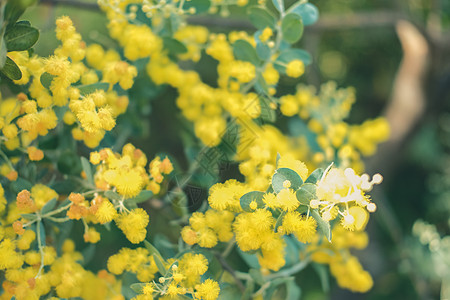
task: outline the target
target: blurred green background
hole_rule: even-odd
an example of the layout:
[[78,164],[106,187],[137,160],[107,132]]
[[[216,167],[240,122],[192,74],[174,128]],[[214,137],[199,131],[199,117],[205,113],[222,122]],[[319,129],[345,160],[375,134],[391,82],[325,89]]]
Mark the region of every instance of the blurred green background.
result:
[[[349,118],[349,123],[359,123],[366,119],[376,117],[392,109],[393,93],[405,51],[414,51],[414,44],[403,50],[396,28],[398,20],[406,20],[415,26],[426,42],[429,51],[425,57],[422,76],[417,78],[419,83],[410,88],[422,90],[425,107],[419,108],[410,103],[418,112],[417,118],[395,142],[389,141],[375,157],[367,161],[368,173],[381,172],[384,176],[385,182],[373,192],[373,197],[379,208],[368,226],[371,241],[367,249],[358,253],[363,265],[372,274],[375,283],[373,289],[366,294],[355,294],[342,290],[331,279],[331,288],[325,295],[321,289],[319,279],[312,270],[305,271],[299,278],[305,300],[334,299],[440,299],[442,282],[450,287],[450,253],[449,236],[450,191],[450,0],[319,0],[311,2],[318,7],[321,15],[318,23],[306,29],[299,46],[312,54],[314,62],[299,81],[317,86],[329,80],[334,80],[341,86],[354,86],[357,92],[357,101]],[[24,18],[29,19],[34,26],[41,29],[41,37],[35,49],[38,54],[48,56],[58,44],[54,34],[54,22],[57,15],[69,15],[87,43],[97,42],[107,47],[116,47],[117,43],[108,36],[105,18],[102,13],[88,5],[62,5],[48,0],[28,10]],[[158,136],[156,128],[163,118],[176,109],[174,105],[155,101],[146,104],[148,117],[141,133],[152,136],[152,143],[136,138],[137,145],[145,149],[150,158],[161,150],[176,156],[183,156],[182,144],[169,138],[171,133],[177,130],[177,121],[167,129],[169,135]],[[389,117],[400,120],[408,111],[401,107]],[[425,228],[416,224],[413,234],[413,226],[419,218],[434,226]],[[112,245],[108,252],[112,253],[121,245],[114,245],[114,241],[101,241],[107,245]],[[241,17],[238,11],[230,16],[235,19]],[[281,82],[282,87],[293,83]],[[153,116],[150,110],[159,112]],[[96,1],[84,1],[92,4]]]

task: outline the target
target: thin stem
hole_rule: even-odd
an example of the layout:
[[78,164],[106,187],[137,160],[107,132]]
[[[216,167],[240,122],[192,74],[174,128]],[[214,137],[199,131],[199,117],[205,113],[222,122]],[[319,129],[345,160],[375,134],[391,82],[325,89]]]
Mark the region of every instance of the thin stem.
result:
[[[224,269],[225,270],[229,272],[234,279],[238,288],[239,288],[241,292],[244,292],[245,291],[245,287],[241,280],[240,279],[252,280],[251,279],[251,277],[247,274],[235,271],[231,266],[229,266],[225,259],[219,255],[216,255],[217,258],[221,264]],[[239,278],[238,273],[241,275],[244,274],[246,275],[245,278]]]
[[4,152],[0,150],[0,155],[5,161],[12,170],[14,170],[14,165],[13,167],[12,163]]
[[42,224],[41,223],[41,219],[39,219],[37,223],[37,230],[36,228],[37,234],[37,239],[39,251],[41,256],[41,260],[39,269],[37,275],[34,277],[37,278],[41,275],[41,273],[44,267],[44,254],[43,247],[41,241],[41,228]]
[[42,218],[47,218],[54,215],[59,213],[65,210],[66,210],[71,207],[73,203],[72,202],[70,203],[65,206],[58,208],[57,210],[51,211],[43,215],[42,214]]
[[233,239],[228,242],[227,246],[223,252],[222,252],[221,256],[224,258],[225,258],[230,254],[233,249],[236,242],[235,237],[233,237]]

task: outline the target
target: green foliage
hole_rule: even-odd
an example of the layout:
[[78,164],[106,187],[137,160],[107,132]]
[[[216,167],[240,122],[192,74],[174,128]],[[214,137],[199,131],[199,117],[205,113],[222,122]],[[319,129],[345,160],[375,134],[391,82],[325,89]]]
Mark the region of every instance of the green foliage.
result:
[[279,193],[284,188],[284,183],[289,180],[290,184],[289,188],[295,190],[299,189],[302,185],[303,181],[296,171],[286,168],[278,168],[272,178],[272,186],[275,193]]

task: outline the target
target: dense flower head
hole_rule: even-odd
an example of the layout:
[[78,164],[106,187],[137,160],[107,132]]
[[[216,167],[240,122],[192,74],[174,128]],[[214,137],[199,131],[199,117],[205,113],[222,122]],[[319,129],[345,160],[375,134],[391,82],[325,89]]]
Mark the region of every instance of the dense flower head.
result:
[[136,244],[141,242],[145,239],[147,232],[146,228],[148,224],[149,220],[148,214],[141,208],[131,210],[130,212],[122,212],[115,220],[116,224],[122,231],[126,236],[129,241]]

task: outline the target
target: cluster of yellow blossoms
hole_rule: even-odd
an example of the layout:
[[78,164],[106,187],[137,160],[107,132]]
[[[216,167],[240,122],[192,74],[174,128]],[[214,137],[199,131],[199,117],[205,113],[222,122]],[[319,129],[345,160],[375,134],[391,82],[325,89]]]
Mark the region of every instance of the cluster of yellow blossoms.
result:
[[54,55],[46,59],[24,52],[11,52],[11,56],[18,65],[23,75],[21,79],[14,82],[20,85],[29,85],[29,92],[30,100],[26,94],[19,94],[16,99],[11,98],[2,102],[1,117],[0,123],[5,140],[5,145],[10,151],[21,146],[27,146],[39,136],[47,135],[49,131],[57,126],[58,118],[55,112],[57,107],[63,107],[63,121],[72,127],[72,134],[75,140],[83,140],[86,145],[92,148],[98,146],[106,131],[113,129],[115,125],[115,118],[126,111],[128,104],[128,96],[120,96],[112,88],[117,83],[124,89],[130,88],[137,73],[136,68],[121,60],[119,54],[113,50],[108,50],[107,55],[98,55],[100,50],[104,52],[100,45],[93,45],[87,48],[68,17],[61,17],[56,22],[56,36],[63,44],[55,50]]
[[[119,300],[124,299],[121,293],[121,283],[114,276],[103,269],[96,274],[84,269],[82,265],[83,257],[81,253],[75,251],[75,243],[71,240],[66,240],[62,246],[59,256],[53,246],[45,246],[41,253],[34,250],[36,242],[36,235],[33,230],[27,230],[19,239],[13,239],[10,233],[1,234],[0,254],[1,258],[0,269],[4,273],[3,292],[0,299],[10,299],[14,296],[18,299],[39,299],[53,291],[54,298],[49,299],[80,297],[84,299],[114,299]],[[41,262],[47,270],[41,269]]]
[[[239,247],[243,251],[253,251],[257,250],[259,263],[262,268],[277,271],[285,265],[285,251],[286,243],[283,237],[293,234],[300,243],[309,243],[319,240],[318,229],[325,235],[327,239],[331,240],[331,231],[329,222],[338,219],[341,225],[337,226],[352,231],[362,232],[368,220],[368,212],[374,212],[376,207],[365,194],[373,185],[381,182],[382,177],[377,173],[370,182],[367,174],[360,176],[356,175],[352,169],[343,170],[331,167],[324,172],[319,169],[308,176],[308,168],[300,161],[280,156],[277,170],[272,171],[272,183],[264,188],[265,192],[253,191],[250,185],[232,180],[214,185],[210,190],[208,201],[212,209],[203,214],[197,212],[192,215],[189,221],[190,225],[183,228],[182,235],[185,242],[190,245],[197,244],[202,247],[209,248],[216,246],[218,242],[229,242],[234,236]],[[334,248],[334,241],[329,247]],[[336,249],[343,248],[338,244]]]
[[[287,44],[282,44],[283,32],[281,19],[251,35],[245,32],[212,33],[206,27],[185,25],[181,15],[197,13],[189,1],[99,0],[100,7],[106,12],[111,37],[117,40],[127,61],[122,60],[119,52],[95,44],[87,46],[67,16],[56,20],[56,35],[61,44],[49,58],[42,58],[24,51],[8,53],[24,75],[13,83],[29,90],[0,101],[1,156],[0,174],[8,179],[0,188],[0,270],[4,276],[2,299],[38,299],[42,297],[97,299],[125,299],[119,277],[127,273],[135,274],[139,282],[130,286],[136,293],[135,299],[172,299],[187,298],[213,300],[219,297],[219,280],[227,281],[227,275],[247,280],[250,275],[230,271],[225,260],[235,242],[241,251],[256,255],[262,277],[260,295],[281,269],[290,274],[292,263],[288,261],[289,242],[299,246],[295,253],[296,263],[316,262],[328,265],[338,284],[353,291],[364,292],[372,286],[372,279],[350,252],[351,248],[362,249],[369,241],[364,230],[371,212],[377,208],[365,194],[382,181],[381,175],[358,175],[364,168],[360,155],[373,155],[377,144],[387,139],[389,128],[382,117],[356,126],[344,122],[355,99],[352,89],[337,89],[334,83],[325,84],[317,94],[312,87],[298,86],[295,95],[277,96],[277,85],[284,76],[298,78],[304,73],[307,62],[296,57],[287,61],[279,59]],[[153,197],[162,197],[166,191],[165,179],[175,170],[168,157],[157,157],[149,163],[145,154],[129,143],[124,146],[121,153],[115,153],[112,148],[94,149],[88,159],[81,158],[82,173],[75,176],[58,174],[48,181],[46,177],[30,180],[20,169],[24,162],[17,153],[27,154],[26,163],[40,162],[39,166],[57,172],[47,159],[54,153],[41,151],[38,139],[57,127],[59,118],[70,128],[72,137],[90,148],[97,148],[107,132],[113,130],[118,116],[127,110],[129,100],[126,91],[132,88],[141,64],[153,84],[171,86],[178,91],[176,103],[185,118],[192,122],[195,135],[207,147],[220,146],[230,124],[239,126],[235,144],[239,170],[244,176],[243,183],[233,179],[212,186],[209,191],[208,208],[194,212],[181,230],[177,254],[166,259],[146,240],[149,215],[139,204]],[[101,240],[100,225],[110,228],[112,221],[133,245],[145,242],[146,248],[122,248],[108,259],[107,268],[95,274],[83,268],[83,255],[75,250],[75,243],[61,232],[76,219],[84,225],[84,243],[96,243]],[[314,142],[304,136],[290,137],[266,122],[279,109],[282,115],[305,124]],[[193,65],[205,57],[217,63],[217,82],[206,82],[198,72],[179,66],[178,61],[189,61],[185,65]],[[229,2],[212,0],[208,12],[227,15]],[[57,188],[61,178],[72,183],[71,192],[60,192]],[[214,261],[227,271],[216,275],[209,271]],[[204,250],[216,247],[226,247],[222,254]],[[239,6],[247,6],[248,0],[232,1]],[[265,1],[258,1],[258,9],[265,9]],[[2,152],[3,147],[15,155],[9,157]],[[175,221],[185,223],[188,218]],[[38,179],[48,184],[35,183]]]
[[306,122],[308,127],[316,136],[316,142],[321,147],[321,152],[316,152],[311,159],[314,163],[319,164],[325,161],[327,162],[336,161],[343,167],[352,167],[356,172],[361,172],[365,169],[360,156],[369,156],[374,154],[376,149],[377,144],[386,141],[389,136],[389,126],[384,117],[366,121],[360,125],[349,125],[343,120],[349,115],[351,107],[355,100],[355,92],[353,88],[341,89],[337,89],[336,83],[330,82],[321,86],[319,93],[315,94],[315,88],[310,86],[299,85],[295,94],[282,96],[280,99],[280,109],[282,114],[289,117],[297,115]]
[[[162,262],[159,253],[156,259],[155,254],[151,255],[147,249],[143,248],[132,249],[122,248],[119,252],[108,259],[108,268],[112,274],[119,275],[126,271],[136,274],[138,279],[143,283],[132,286],[139,294],[133,299],[138,300],[150,300],[159,295],[159,299],[177,299],[178,296],[190,294],[194,299],[205,300],[217,299],[220,290],[218,282],[211,279],[201,280],[201,276],[207,272],[209,263],[206,257],[201,254],[189,253],[183,254],[179,259],[170,259],[166,262]],[[153,280],[159,271],[161,275],[157,281]],[[159,266],[155,263],[155,259],[160,262]]]

